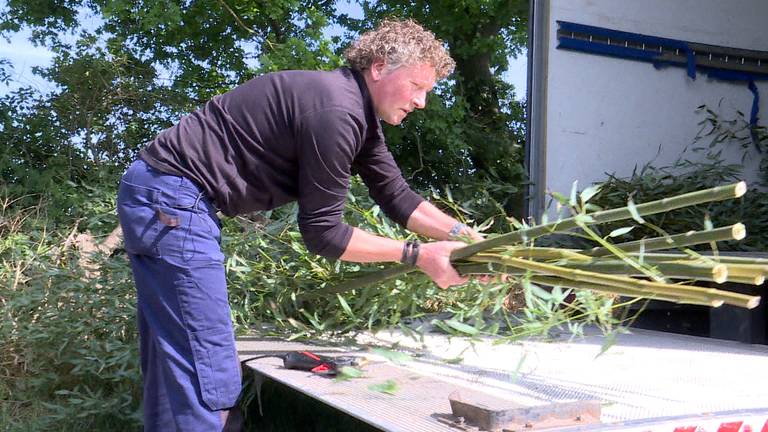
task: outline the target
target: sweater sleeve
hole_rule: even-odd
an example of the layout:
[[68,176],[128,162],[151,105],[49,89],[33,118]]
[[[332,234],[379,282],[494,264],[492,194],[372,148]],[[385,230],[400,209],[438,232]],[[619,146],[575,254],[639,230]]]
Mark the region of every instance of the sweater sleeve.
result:
[[343,254],[352,235],[352,228],[342,222],[342,218],[349,186],[352,162],[361,142],[361,123],[350,114],[341,110],[325,110],[302,117],[298,125],[298,201],[299,209],[298,220],[300,231],[307,247],[311,252],[330,258],[337,258]]
[[382,209],[386,215],[399,224],[405,227],[411,214],[424,199],[410,188],[403,177],[384,141],[383,136],[379,133],[376,138],[366,143],[355,160],[354,167],[368,187],[370,195]]

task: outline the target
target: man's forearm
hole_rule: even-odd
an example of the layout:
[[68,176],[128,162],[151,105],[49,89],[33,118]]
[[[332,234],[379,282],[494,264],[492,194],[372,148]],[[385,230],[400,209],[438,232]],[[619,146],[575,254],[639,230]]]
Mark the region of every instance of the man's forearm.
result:
[[360,262],[399,262],[402,256],[403,246],[403,241],[377,236],[357,228],[353,228],[353,234],[345,250],[340,259],[345,261]]
[[[357,228],[353,228],[353,234],[344,252],[340,258],[345,261],[360,262],[399,262],[402,257],[403,241],[396,240],[378,236]],[[458,222],[453,218],[447,215],[429,202],[424,201],[414,210],[408,220],[407,229],[424,236],[437,240],[446,240],[451,229]]]
[[446,214],[427,201],[423,201],[413,212],[409,218],[407,224],[407,229],[414,232],[427,237],[438,240],[445,240],[449,238],[449,232],[458,222],[456,219]]
[[[439,241],[421,244],[416,264],[420,270],[427,274],[440,288],[466,283],[468,279],[466,276],[460,276],[452,266],[450,260],[451,252],[457,248],[462,247],[465,243],[448,241]],[[353,234],[344,252],[340,258],[345,261],[362,262],[399,262],[402,258],[404,242],[374,235],[357,228],[353,228]]]

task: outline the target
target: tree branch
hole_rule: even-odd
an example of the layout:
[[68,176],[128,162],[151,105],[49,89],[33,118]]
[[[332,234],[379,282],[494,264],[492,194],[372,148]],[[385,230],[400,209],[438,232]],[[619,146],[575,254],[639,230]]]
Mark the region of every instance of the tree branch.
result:
[[240,26],[249,33],[254,34],[256,33],[256,31],[245,25],[245,24],[239,17],[235,12],[234,10],[230,8],[224,0],[218,0],[224,7],[234,18],[239,26]]

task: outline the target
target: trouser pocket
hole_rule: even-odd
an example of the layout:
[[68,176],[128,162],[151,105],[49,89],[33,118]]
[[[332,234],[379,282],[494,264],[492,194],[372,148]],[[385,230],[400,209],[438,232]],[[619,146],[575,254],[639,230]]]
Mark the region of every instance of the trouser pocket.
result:
[[199,381],[202,399],[209,409],[214,410],[228,409],[235,405],[241,389],[241,378],[238,359],[232,331],[228,329],[212,329],[191,333],[192,349],[197,376]]
[[159,257],[158,240],[160,225],[155,207],[156,198],[158,190],[121,181],[118,192],[117,209],[123,231],[124,243],[126,251],[131,254]]

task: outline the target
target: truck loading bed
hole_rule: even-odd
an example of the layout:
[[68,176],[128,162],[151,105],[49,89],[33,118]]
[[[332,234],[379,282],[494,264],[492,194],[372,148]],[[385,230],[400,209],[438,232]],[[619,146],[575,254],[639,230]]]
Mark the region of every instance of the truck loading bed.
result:
[[[484,430],[476,424],[454,415],[449,399],[459,397],[468,401],[490,401],[501,405],[542,409],[520,425],[519,431],[549,427],[547,409],[583,404],[588,412],[590,402],[598,405],[599,423],[590,424],[586,417],[559,424],[565,430],[662,430],[686,432],[699,430],[768,431],[768,347],[644,330],[633,329],[630,334],[620,334],[609,350],[598,356],[606,338],[594,330],[588,330],[583,338],[548,341],[532,339],[512,344],[493,344],[493,339],[471,340],[432,333],[425,335],[423,345],[397,331],[360,335],[356,343],[345,346],[317,346],[248,337],[237,341],[241,358],[267,353],[309,349],[314,352],[333,355],[368,355],[366,349],[372,346],[396,346],[415,355],[412,360],[398,365],[376,359],[364,367],[365,377],[339,382],[307,372],[283,369],[281,359],[269,358],[250,361],[246,364],[258,377],[271,379],[310,396],[382,430],[395,431],[431,431]],[[370,390],[371,386],[388,380],[396,382],[396,390],[391,394]],[[485,430],[519,430],[512,426],[486,426]],[[459,364],[449,360],[462,358]]]

